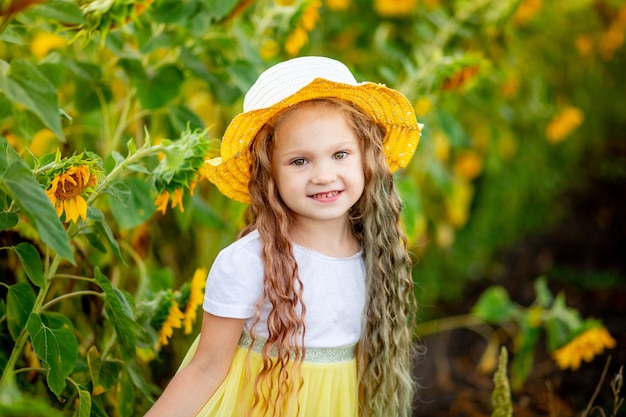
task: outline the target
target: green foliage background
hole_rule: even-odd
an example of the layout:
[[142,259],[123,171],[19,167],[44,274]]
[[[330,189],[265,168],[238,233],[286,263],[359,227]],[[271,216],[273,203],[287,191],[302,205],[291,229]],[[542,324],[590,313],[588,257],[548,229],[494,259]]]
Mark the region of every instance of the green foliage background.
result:
[[[558,200],[567,191],[583,189],[589,180],[580,174],[593,159],[598,177],[621,181],[626,177],[622,140],[626,116],[625,48],[626,10],[619,0],[429,0],[387,3],[410,4],[407,12],[382,16],[374,1],[354,0],[345,2],[216,0],[4,1],[0,2],[0,233],[0,367],[2,371],[0,415],[133,415],[145,411],[160,385],[174,370],[192,335],[175,334],[172,345],[160,352],[155,349],[156,330],[149,325],[157,310],[149,302],[189,281],[197,267],[209,267],[218,250],[233,240],[242,224],[244,205],[227,200],[205,180],[183,198],[184,210],[155,211],[163,165],[158,154],[179,152],[189,143],[190,131],[202,132],[204,145],[215,156],[219,138],[231,118],[240,111],[243,94],[264,68],[289,57],[293,33],[304,30],[309,38],[296,55],[326,55],[342,60],[353,69],[357,79],[384,83],[403,92],[415,105],[419,121],[426,125],[419,148],[409,167],[396,175],[405,202],[404,223],[417,264],[413,270],[421,305],[459,299],[471,281],[494,278],[498,252],[564,218],[569,207]],[[94,159],[101,171],[98,191],[89,201],[88,220],[64,227],[45,194],[43,177],[63,159],[83,153]],[[560,111],[573,106],[585,117],[557,140],[549,140],[545,131]],[[34,368],[27,352],[31,344],[42,365]],[[152,350],[157,359],[140,359],[135,349]],[[625,281],[621,272],[608,271],[615,286]],[[59,342],[53,350],[42,340]]]

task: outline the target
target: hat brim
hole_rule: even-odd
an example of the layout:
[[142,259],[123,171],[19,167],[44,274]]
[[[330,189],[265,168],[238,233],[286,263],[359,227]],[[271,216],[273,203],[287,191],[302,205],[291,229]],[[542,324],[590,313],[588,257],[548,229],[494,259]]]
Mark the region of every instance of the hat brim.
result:
[[422,125],[417,122],[412,106],[402,94],[381,84],[366,82],[355,85],[344,84],[318,78],[287,98],[269,107],[250,111],[237,115],[227,127],[221,143],[221,156],[207,161],[205,165],[207,178],[227,197],[245,203],[250,203],[250,196],[248,191],[249,169],[251,162],[250,145],[261,128],[280,112],[300,102],[326,98],[336,98],[350,102],[372,117],[376,123],[384,127],[386,131],[383,143],[386,160],[392,172],[407,165],[416,149],[419,140]]

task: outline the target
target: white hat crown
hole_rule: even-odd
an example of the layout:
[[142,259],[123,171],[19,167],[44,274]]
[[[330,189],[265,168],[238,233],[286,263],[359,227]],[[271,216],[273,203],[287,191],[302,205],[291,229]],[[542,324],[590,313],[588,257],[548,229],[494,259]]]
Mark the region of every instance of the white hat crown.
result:
[[339,83],[354,85],[358,84],[351,72],[343,63],[327,57],[308,56],[296,58],[274,65],[262,73],[244,97],[243,109],[244,113],[250,111],[269,107],[291,96],[316,79],[320,78]]

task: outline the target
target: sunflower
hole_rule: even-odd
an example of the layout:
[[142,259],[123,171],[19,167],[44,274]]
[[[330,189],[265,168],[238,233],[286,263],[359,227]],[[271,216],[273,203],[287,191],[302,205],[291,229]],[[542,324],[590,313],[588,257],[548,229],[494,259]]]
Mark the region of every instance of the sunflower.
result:
[[171,292],[167,292],[159,301],[155,314],[151,321],[151,326],[158,332],[157,347],[156,345],[157,350],[168,344],[175,328],[181,328],[184,315],[180,310],[178,303],[176,302],[175,295]]
[[177,300],[182,309],[184,305],[184,320],[183,318],[184,333],[189,334],[192,332],[193,326],[197,319],[197,308],[203,303],[204,288],[207,272],[206,268],[198,268],[193,275],[191,282],[186,282],[181,288]]
[[187,189],[192,196],[198,181],[204,179],[204,161],[208,154],[210,144],[205,131],[192,131],[187,129],[177,141],[168,141],[163,150],[164,155],[153,172],[154,181],[158,194],[154,201],[158,212],[166,213],[169,204],[171,208],[179,207],[180,211],[184,213],[183,196]]
[[605,328],[601,327],[592,327],[577,336],[564,346],[553,352],[553,357],[559,368],[564,370],[569,368],[573,370],[577,370],[583,360],[589,362],[597,355],[601,354],[605,348],[609,349],[616,346],[616,342]]
[[55,176],[46,190],[46,193],[54,206],[59,217],[65,214],[65,222],[77,222],[79,218],[85,220],[87,213],[87,203],[84,196],[90,194],[97,182],[97,177],[93,174],[89,165],[73,165]]
[[546,129],[546,136],[548,141],[552,143],[558,143],[562,141],[576,129],[584,120],[584,113],[578,108],[571,106],[567,106],[558,112],[550,121]]

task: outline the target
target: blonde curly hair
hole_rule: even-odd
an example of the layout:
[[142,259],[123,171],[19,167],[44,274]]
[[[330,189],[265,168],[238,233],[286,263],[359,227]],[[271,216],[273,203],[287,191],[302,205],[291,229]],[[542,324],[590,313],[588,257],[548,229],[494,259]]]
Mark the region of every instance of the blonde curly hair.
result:
[[[358,138],[362,154],[365,185],[363,195],[350,211],[352,229],[363,250],[366,268],[366,304],[363,318],[361,338],[357,345],[360,415],[364,417],[398,416],[405,417],[411,416],[411,404],[415,389],[411,376],[412,338],[411,328],[416,310],[410,259],[404,235],[400,227],[401,201],[394,186],[393,176],[386,162],[382,141],[385,131],[366,114],[350,103],[336,99],[322,99],[303,102],[283,112],[260,130],[251,146],[252,160],[249,188],[251,203],[248,210],[248,224],[241,232],[240,237],[257,228],[261,237],[264,268],[264,294],[257,304],[257,323],[260,317],[259,306],[266,301],[274,305],[268,317],[268,339],[262,351],[263,367],[256,379],[254,408],[261,408],[262,414],[272,409],[275,417],[280,417],[302,385],[298,371],[305,354],[304,341],[306,307],[303,302],[303,286],[298,275],[298,267],[293,253],[289,231],[295,220],[294,215],[281,200],[272,171],[273,134],[276,128],[288,114],[304,106],[326,106],[341,113]],[[271,379],[278,384],[270,393],[271,398],[263,398],[262,392]],[[269,357],[273,349],[275,357]],[[294,366],[288,366],[291,360]]]

